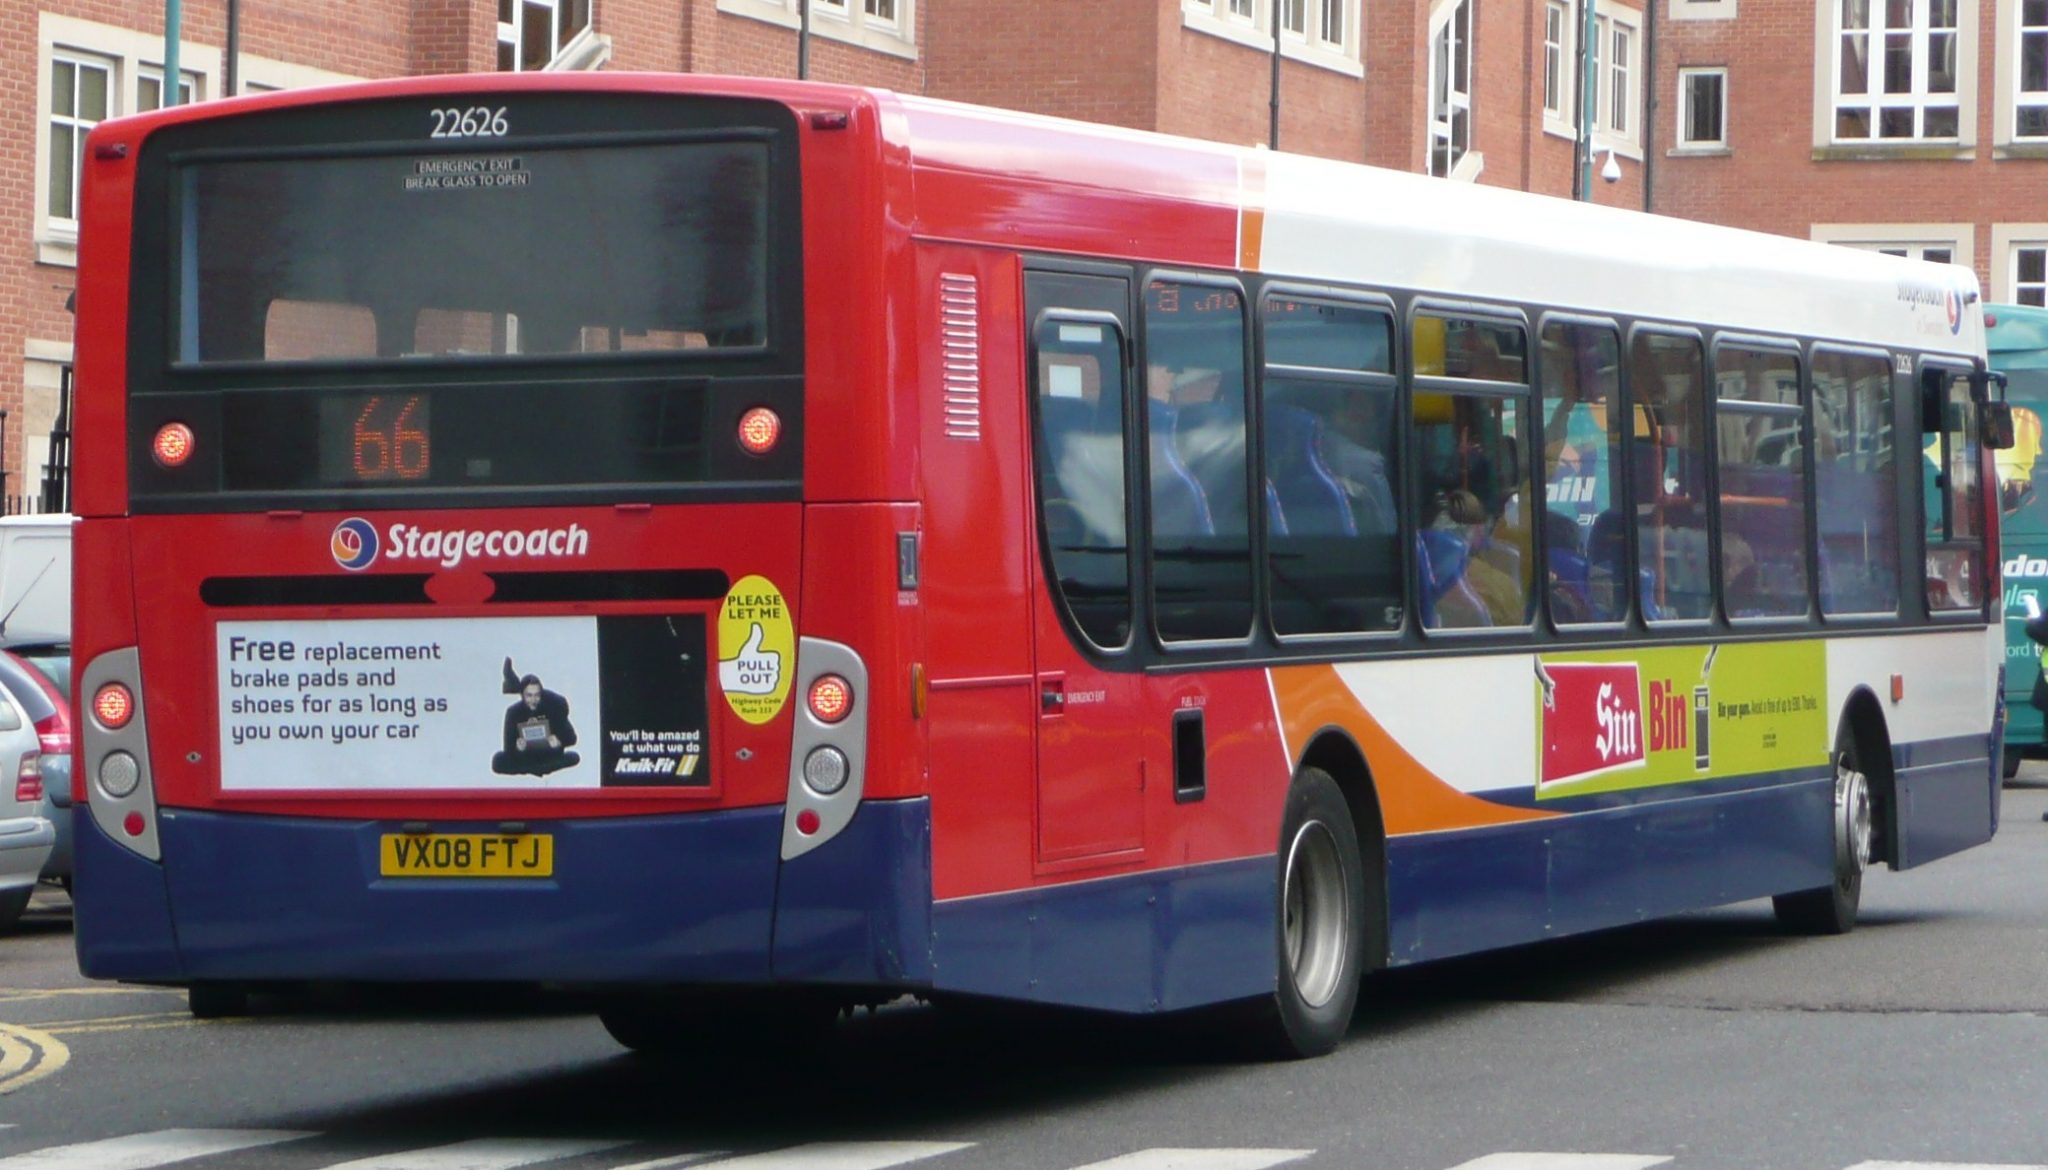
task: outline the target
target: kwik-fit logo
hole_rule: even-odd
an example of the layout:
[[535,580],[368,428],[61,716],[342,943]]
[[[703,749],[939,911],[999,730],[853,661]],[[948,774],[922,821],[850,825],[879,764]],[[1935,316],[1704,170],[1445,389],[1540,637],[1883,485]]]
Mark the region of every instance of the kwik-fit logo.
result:
[[379,552],[379,539],[375,528],[363,518],[349,518],[340,522],[333,531],[331,538],[331,552],[338,565],[345,570],[359,571],[367,568],[376,560]]
[[524,529],[427,529],[395,522],[382,535],[366,520],[354,517],[339,522],[331,536],[331,551],[339,567],[351,571],[365,570],[381,556],[390,561],[428,560],[450,570],[471,558],[576,557],[588,554],[590,532],[573,523],[565,527]]

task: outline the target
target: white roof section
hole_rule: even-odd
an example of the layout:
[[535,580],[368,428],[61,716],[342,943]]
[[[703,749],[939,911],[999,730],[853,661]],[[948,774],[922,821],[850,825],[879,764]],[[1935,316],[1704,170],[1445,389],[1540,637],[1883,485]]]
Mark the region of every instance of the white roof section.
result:
[[1463,298],[1532,302],[1564,309],[1665,319],[1768,334],[1792,333],[1900,349],[1982,355],[1984,343],[1978,285],[1972,270],[1569,200],[1273,152],[1244,162],[1246,198],[1266,206],[1258,267],[1266,273],[1323,281],[1405,288]]

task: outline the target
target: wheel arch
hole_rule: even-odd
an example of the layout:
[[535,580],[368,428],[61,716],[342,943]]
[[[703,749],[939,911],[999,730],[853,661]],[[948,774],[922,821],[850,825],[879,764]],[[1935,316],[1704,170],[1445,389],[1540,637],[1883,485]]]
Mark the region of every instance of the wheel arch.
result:
[[1376,786],[1365,754],[1347,732],[1330,726],[1313,733],[1297,764],[1296,771],[1314,766],[1331,776],[1341,792],[1353,821],[1366,878],[1375,886],[1367,895],[1366,970],[1377,970],[1388,966],[1390,957],[1387,853],[1385,823]]
[[1852,691],[1843,705],[1833,743],[1840,744],[1846,739],[1854,748],[1857,761],[1868,782],[1877,829],[1873,836],[1873,861],[1883,861],[1896,867],[1898,852],[1898,829],[1896,775],[1888,725],[1881,702],[1868,686],[1859,686]]

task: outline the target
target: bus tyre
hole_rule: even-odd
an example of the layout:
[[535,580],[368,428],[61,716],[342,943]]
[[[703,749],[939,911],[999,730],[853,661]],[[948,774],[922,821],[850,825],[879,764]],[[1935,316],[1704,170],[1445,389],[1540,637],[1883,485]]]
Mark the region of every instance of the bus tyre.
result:
[[2007,747],[2003,749],[2002,769],[2003,779],[2010,780],[2016,777],[2020,769],[2022,761],[2022,754],[2019,748]]
[[32,886],[0,894],[0,931],[11,931],[17,927],[31,900],[34,891]]
[[1834,880],[1827,886],[1773,897],[1775,915],[1784,926],[1798,933],[1822,935],[1846,934],[1853,929],[1858,912],[1863,874],[1870,863],[1873,831],[1872,805],[1868,778],[1858,765],[1853,746],[1846,746],[1837,753],[1832,816]]
[[1270,1055],[1288,1059],[1317,1056],[1333,1051],[1349,1029],[1365,960],[1365,915],[1363,867],[1353,819],[1336,782],[1322,769],[1307,767],[1297,775],[1287,796],[1280,842],[1276,937],[1277,981],[1265,1024],[1264,1046]]

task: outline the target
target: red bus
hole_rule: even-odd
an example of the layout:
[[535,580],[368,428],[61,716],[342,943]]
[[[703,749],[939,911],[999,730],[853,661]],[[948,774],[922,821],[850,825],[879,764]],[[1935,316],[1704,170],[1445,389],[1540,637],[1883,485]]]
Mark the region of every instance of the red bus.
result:
[[[620,1040],[647,1049],[825,1021],[840,1004],[958,994],[1152,1014],[1241,1001],[1274,1051],[1307,1055],[1338,1043],[1366,972],[1766,895],[1797,926],[1848,930],[1867,865],[1914,866],[1988,839],[1998,816],[1997,532],[1986,439],[1997,431],[1970,272],[1409,175],[836,86],[694,76],[429,77],[180,107],[98,126],[85,153],[78,310],[75,652],[82,726],[76,946],[89,976],[189,986],[195,1013],[240,1011],[249,993],[302,980],[543,981],[588,987]],[[1923,492],[1920,449],[1943,473]]]

